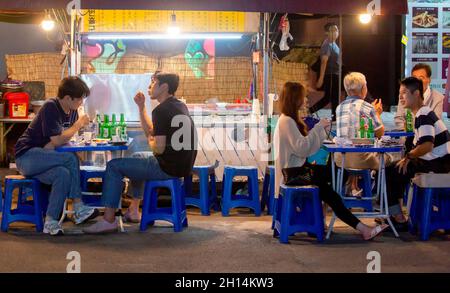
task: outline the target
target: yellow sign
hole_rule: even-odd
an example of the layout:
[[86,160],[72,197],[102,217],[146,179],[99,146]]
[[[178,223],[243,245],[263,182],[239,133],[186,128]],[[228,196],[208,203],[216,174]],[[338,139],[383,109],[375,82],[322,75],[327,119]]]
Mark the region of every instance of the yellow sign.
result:
[[401,42],[406,46],[407,46],[408,41],[408,37],[404,35],[403,34]]
[[176,25],[184,32],[258,32],[259,17],[259,13],[231,12],[195,11],[173,11],[137,10],[82,10],[83,18],[81,32],[166,32],[169,25],[171,25],[171,16],[175,13]]

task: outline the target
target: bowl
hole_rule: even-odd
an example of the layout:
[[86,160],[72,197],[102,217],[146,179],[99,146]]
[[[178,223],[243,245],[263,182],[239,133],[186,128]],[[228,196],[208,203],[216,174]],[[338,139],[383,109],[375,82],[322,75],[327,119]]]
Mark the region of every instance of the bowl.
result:
[[41,101],[33,101],[30,103],[32,107],[33,113],[35,113],[37,115],[42,106],[45,102],[44,100],[39,100]]
[[216,102],[216,104],[219,109],[223,109],[225,110],[228,103],[224,102]]

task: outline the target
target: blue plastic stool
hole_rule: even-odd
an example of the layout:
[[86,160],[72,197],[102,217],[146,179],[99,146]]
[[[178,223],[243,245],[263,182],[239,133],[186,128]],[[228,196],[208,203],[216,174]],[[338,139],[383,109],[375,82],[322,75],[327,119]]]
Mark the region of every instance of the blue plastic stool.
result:
[[[261,212],[261,208],[259,196],[258,181],[258,169],[255,167],[229,166],[225,166],[223,176],[223,184],[222,207],[222,216],[229,216],[229,210],[233,208],[240,207],[245,207],[249,208],[253,210],[256,216],[260,216]],[[232,194],[232,185],[234,176],[246,176],[248,179],[248,190],[249,194],[244,195],[240,195]]]
[[271,165],[266,167],[264,179],[263,183],[263,187],[261,201],[261,209],[263,212],[266,206],[267,206],[267,214],[269,215],[273,215],[274,206],[275,200],[274,194],[275,176],[275,166]]
[[[273,223],[274,229],[273,236],[275,237],[279,236],[280,243],[289,243],[289,236],[298,232],[306,232],[309,234],[314,234],[317,238],[318,242],[323,242],[324,238],[324,220],[323,216],[322,203],[319,195],[319,191],[318,187],[312,186],[289,186],[281,185],[280,190],[280,195],[276,203],[276,208],[273,217]],[[298,206],[301,211],[296,211]]]
[[[4,233],[8,231],[9,224],[20,221],[32,223],[36,224],[36,232],[42,232],[43,228],[43,208],[42,210],[43,200],[41,190],[40,181],[36,179],[28,179],[20,175],[5,176],[5,201],[3,207],[1,229]],[[24,193],[21,189],[27,187],[31,189],[33,194],[33,201],[24,201],[23,198]],[[18,207],[12,211],[13,192],[15,188],[20,188],[19,192]]]
[[363,208],[367,212],[373,212],[373,203],[372,187],[371,185],[372,181],[370,173],[370,169],[344,169],[350,174],[348,175],[362,176],[361,187],[363,190],[361,197],[356,197],[349,199],[348,198],[344,199],[344,205],[348,208]]
[[[88,190],[88,180],[92,178],[101,178],[104,183],[105,171],[101,170],[80,170],[80,179],[81,191],[83,192],[87,192]],[[101,196],[92,195],[86,194],[82,194],[82,197],[83,203],[89,206],[101,206]]]
[[413,234],[420,233],[420,240],[424,241],[428,240],[431,233],[439,229],[450,230],[450,188],[422,188],[414,184],[413,197],[411,205],[409,223],[409,231]]
[[[167,221],[173,224],[175,232],[180,232],[183,228],[188,226],[184,196],[181,179],[176,178],[158,181],[147,181],[145,187],[142,211],[142,216],[140,226],[140,231],[145,231],[148,225],[153,225],[155,220],[162,220]],[[157,189],[164,187],[170,189],[172,200],[172,204],[171,208],[157,208],[157,195],[158,197]]]
[[199,178],[200,192],[199,194],[192,194],[192,175],[185,178],[184,182],[185,194],[185,199],[186,205],[195,206],[200,208],[201,214],[206,216],[210,215],[210,208],[213,207],[215,211],[219,210],[217,199],[216,178],[215,174],[214,165],[209,166],[193,166],[193,173],[197,174]]

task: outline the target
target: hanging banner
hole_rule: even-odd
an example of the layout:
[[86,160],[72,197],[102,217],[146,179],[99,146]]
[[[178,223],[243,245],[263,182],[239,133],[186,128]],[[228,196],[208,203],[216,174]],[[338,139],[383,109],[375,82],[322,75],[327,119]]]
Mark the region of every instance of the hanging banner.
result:
[[108,32],[153,32],[151,33],[165,32],[171,23],[172,15],[175,14],[176,24],[184,32],[232,32],[251,33],[258,32],[259,20],[259,13],[231,12],[189,11],[164,11],[142,10],[82,10],[83,20],[80,32],[95,32],[99,33]]

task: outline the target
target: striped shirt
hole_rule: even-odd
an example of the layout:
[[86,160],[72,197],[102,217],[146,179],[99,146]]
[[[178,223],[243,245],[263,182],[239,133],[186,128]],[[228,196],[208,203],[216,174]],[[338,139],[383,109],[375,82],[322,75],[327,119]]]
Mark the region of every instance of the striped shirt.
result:
[[450,154],[450,134],[443,121],[437,117],[437,115],[427,106],[422,106],[418,111],[415,116],[414,135],[414,141],[413,142],[415,146],[422,144],[426,142],[433,142],[433,150],[420,158],[428,161],[440,158]]
[[343,137],[348,138],[349,127],[351,119],[351,114],[355,116],[355,122],[357,125],[352,126],[359,129],[359,120],[362,115],[372,119],[373,123],[374,131],[375,131],[382,127],[383,125],[381,120],[377,114],[373,105],[365,101],[359,97],[349,96],[337,107],[336,111],[337,133],[337,137]]

